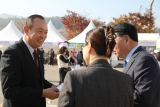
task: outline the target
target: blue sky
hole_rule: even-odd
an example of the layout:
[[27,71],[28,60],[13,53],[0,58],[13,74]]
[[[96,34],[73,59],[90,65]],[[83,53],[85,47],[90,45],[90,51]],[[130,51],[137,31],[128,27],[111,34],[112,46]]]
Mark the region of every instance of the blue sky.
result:
[[[130,12],[138,12],[141,5],[143,8],[144,9],[140,12],[144,12],[146,8],[149,8],[150,2],[153,0],[0,0],[0,14],[5,13],[22,16],[22,17],[26,17],[32,14],[41,14],[41,15],[49,17],[54,16],[63,16],[68,13],[65,11],[67,10],[71,10],[83,15],[87,17],[88,18],[94,19],[96,18],[100,18],[101,21],[106,21],[104,22],[108,23],[113,20],[112,19],[113,17],[117,17],[116,18],[123,14],[127,14]],[[160,0],[155,0],[154,4],[153,5],[153,9],[154,15],[156,19],[156,26],[160,28],[160,12],[157,11],[160,11]]]

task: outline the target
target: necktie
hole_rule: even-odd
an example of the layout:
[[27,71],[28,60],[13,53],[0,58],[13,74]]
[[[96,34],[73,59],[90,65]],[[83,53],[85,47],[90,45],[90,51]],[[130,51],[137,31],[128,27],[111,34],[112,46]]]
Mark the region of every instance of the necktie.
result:
[[124,59],[123,68],[125,68],[127,64],[127,63],[126,59],[125,61]]
[[37,68],[38,68],[38,64],[37,51],[35,49],[33,53],[35,63]]

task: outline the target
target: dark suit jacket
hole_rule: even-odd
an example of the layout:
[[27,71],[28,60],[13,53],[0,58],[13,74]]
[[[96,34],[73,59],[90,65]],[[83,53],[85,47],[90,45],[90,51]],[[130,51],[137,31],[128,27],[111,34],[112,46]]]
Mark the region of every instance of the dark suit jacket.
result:
[[147,52],[141,47],[139,47],[133,54],[128,63],[126,67],[123,72],[129,74],[132,78],[134,82],[134,107],[160,107],[160,73],[159,64],[158,64],[156,59],[150,54]]
[[51,83],[45,80],[44,75],[44,67],[42,61],[42,57],[43,59],[41,52],[38,50],[37,49],[38,57],[39,69],[37,69],[34,61],[27,47],[23,41],[22,42],[22,38],[18,43],[15,44],[10,46],[6,49],[2,55],[0,66],[1,75],[2,89],[4,97],[3,107],[46,107],[45,98],[42,97],[42,91],[44,88],[48,88],[51,87]]
[[62,90],[61,90],[58,102],[58,107],[133,107],[133,86],[132,81],[129,75],[125,75],[125,74],[118,71],[112,69],[112,68],[106,60],[100,59],[95,61],[91,64],[91,65],[83,69],[76,70],[74,71],[68,72],[65,78],[65,79]]

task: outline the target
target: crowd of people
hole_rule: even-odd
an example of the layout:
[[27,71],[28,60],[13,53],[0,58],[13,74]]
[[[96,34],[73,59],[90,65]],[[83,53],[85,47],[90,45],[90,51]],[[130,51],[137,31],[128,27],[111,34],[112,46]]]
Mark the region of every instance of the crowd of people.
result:
[[[40,48],[40,50],[43,56],[43,61],[44,63],[46,59],[46,63],[49,65],[53,65],[52,66],[56,64],[57,64],[57,55],[59,54],[59,50],[56,54],[53,49],[52,47],[50,50],[50,47],[48,52],[46,52],[42,49],[44,48]],[[68,56],[72,57],[72,59],[76,62],[78,62],[76,64],[80,64],[78,65],[83,66],[85,64],[83,59],[83,55],[82,51],[78,51],[76,52],[74,48],[73,51],[69,51],[71,52],[67,51],[66,56]],[[75,64],[75,63],[73,63],[69,61],[69,65],[71,65],[71,66]]]
[[[46,38],[48,29],[44,18],[40,15],[32,15],[27,18],[26,23],[24,27],[24,35],[22,39],[18,42],[8,47],[2,54],[0,64],[2,91],[4,98],[3,107],[46,107],[46,99],[44,98],[54,99],[58,98],[58,107],[160,107],[160,70],[159,65],[157,61],[154,56],[149,53],[140,46],[138,44],[138,38],[137,31],[134,25],[124,22],[119,23],[113,27],[109,25],[96,28],[91,30],[87,32],[86,37],[84,42],[83,50],[77,54],[77,61],[80,65],[84,61],[87,66],[81,69],[71,71],[69,68],[69,62],[76,63],[74,58],[71,53],[69,55],[68,47],[64,46],[60,47],[59,51],[57,55],[57,61],[59,70],[60,78],[60,84],[63,83],[61,91],[57,88],[57,85],[51,83],[46,80],[44,76],[43,53],[44,55],[43,49],[39,50],[38,48],[42,45]],[[116,56],[124,59],[124,68],[123,72],[118,71],[113,69],[107,60],[111,57],[113,52]],[[52,48],[48,54],[51,60],[50,59],[48,64],[53,65],[54,52]]]

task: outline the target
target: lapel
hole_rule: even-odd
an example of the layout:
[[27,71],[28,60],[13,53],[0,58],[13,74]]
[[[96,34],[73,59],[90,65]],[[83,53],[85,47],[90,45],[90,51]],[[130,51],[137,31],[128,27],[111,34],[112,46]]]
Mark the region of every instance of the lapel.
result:
[[39,76],[38,69],[37,70],[36,65],[28,49],[26,45],[23,41],[22,38],[21,38],[19,42],[18,42],[21,48],[24,53],[26,60],[27,62],[28,60],[28,62],[33,69],[33,71],[38,79],[40,79],[40,74]]
[[112,68],[110,64],[109,64],[107,60],[103,59],[99,59],[94,61],[87,67],[103,67]]
[[140,48],[139,46],[135,52],[134,52],[129,61],[127,64],[127,65],[123,71],[125,73],[127,73],[132,65],[134,63],[135,59],[141,51],[145,51],[144,50],[140,45]]

